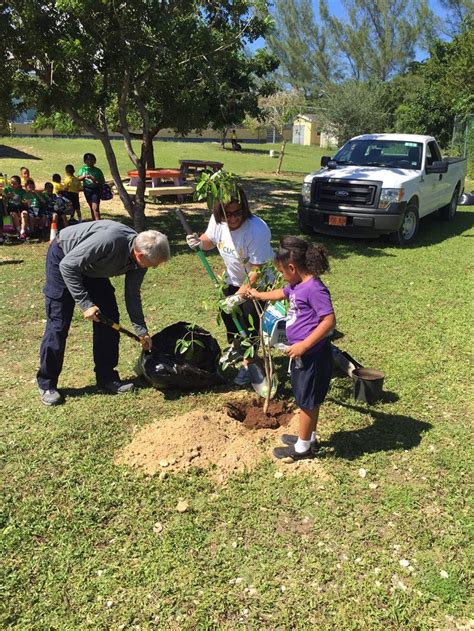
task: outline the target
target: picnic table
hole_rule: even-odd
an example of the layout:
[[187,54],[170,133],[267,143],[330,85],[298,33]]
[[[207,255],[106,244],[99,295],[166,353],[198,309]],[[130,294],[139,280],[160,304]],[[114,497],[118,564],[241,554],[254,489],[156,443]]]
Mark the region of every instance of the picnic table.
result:
[[[145,171],[145,178],[151,180],[152,187],[155,188],[159,187],[162,182],[171,180],[175,186],[181,186],[183,182],[183,175],[180,169],[154,169]],[[139,177],[137,169],[127,172],[130,179],[129,186],[137,186],[139,181]]]
[[[145,196],[156,197],[171,195],[177,195],[179,200],[183,201],[183,195],[188,195],[193,193],[195,189],[194,184],[184,182],[183,172],[178,169],[154,169],[145,171],[146,181],[151,180],[151,186],[147,185],[145,189]],[[129,184],[125,186],[125,191],[135,195],[139,180],[139,178],[137,170],[128,171],[129,180]]]
[[181,172],[184,177],[189,174],[198,174],[205,170],[209,169],[215,172],[223,168],[223,163],[218,161],[198,160],[182,159],[184,160],[179,160],[181,167]]

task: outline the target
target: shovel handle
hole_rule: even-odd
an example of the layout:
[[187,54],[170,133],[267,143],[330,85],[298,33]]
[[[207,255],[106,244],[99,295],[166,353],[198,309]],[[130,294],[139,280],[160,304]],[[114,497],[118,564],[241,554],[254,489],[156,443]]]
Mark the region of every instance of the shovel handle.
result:
[[100,322],[111,327],[112,328],[138,342],[141,343],[140,337],[128,330],[123,327],[111,319],[100,312],[96,314]]
[[[218,286],[218,281],[204,254],[201,250],[197,250],[197,254],[201,261],[209,276],[213,282],[215,286]],[[183,211],[180,209],[176,209],[176,214],[187,236],[194,233],[193,232],[188,223]]]
[[[201,261],[209,276],[217,288],[219,285],[218,281],[203,252],[199,249],[197,253]],[[193,233],[182,210],[178,208],[179,209],[175,209],[176,214],[187,236]],[[236,327],[239,334],[242,338],[246,338],[247,334],[236,317],[235,315],[231,315],[232,319]]]

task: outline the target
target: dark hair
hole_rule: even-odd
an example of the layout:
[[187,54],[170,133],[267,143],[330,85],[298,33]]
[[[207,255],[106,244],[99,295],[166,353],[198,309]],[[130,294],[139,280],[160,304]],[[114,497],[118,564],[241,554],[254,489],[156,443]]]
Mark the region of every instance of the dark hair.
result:
[[84,164],[89,157],[96,161],[96,156],[93,154],[88,152],[84,154],[83,158]]
[[57,183],[60,182],[61,182],[61,178],[60,174],[56,173],[52,175],[52,181]]
[[25,169],[26,170],[29,172],[29,168],[24,166],[21,166],[20,168],[20,172]]
[[46,189],[48,187],[52,188],[53,186],[54,185],[50,182],[49,181],[45,182],[45,183],[43,188]]
[[73,165],[71,164],[67,164],[65,167],[65,172],[69,174],[70,174],[74,173],[75,169]]
[[11,177],[10,180],[14,180],[16,183],[21,185],[21,180],[20,176],[15,175]]
[[[237,194],[232,196],[230,201],[226,204],[224,208],[231,203],[237,203],[241,206],[242,212],[243,222],[252,216],[249,206],[248,200],[244,190],[240,186],[236,186]],[[222,223],[226,221],[224,212],[220,203],[218,203],[214,206],[213,213],[216,223]]]
[[35,182],[32,178],[28,178],[25,183],[25,186],[30,185],[31,185],[35,186]]
[[296,237],[289,236],[283,238],[280,242],[278,251],[275,257],[275,262],[285,265],[291,262],[300,270],[304,270],[317,277],[329,270],[328,254],[326,248],[320,244],[311,244],[304,240]]

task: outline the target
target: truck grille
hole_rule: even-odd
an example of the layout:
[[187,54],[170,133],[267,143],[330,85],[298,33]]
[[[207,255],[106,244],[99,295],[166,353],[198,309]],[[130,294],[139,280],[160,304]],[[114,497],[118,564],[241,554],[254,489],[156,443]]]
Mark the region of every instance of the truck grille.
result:
[[326,180],[316,179],[313,184],[312,193],[312,201],[318,203],[322,208],[326,205],[332,207],[347,206],[374,207],[378,197],[378,190],[381,185],[379,182],[366,182],[343,180]]

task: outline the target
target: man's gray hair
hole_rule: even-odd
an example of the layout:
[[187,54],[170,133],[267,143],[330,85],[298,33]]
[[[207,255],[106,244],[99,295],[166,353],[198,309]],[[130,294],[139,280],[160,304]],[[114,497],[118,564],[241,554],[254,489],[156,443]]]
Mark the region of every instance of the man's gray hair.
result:
[[170,248],[167,236],[156,230],[149,230],[139,233],[135,240],[134,244],[137,250],[143,254],[147,260],[154,263],[159,262],[165,262],[169,260],[170,256]]

